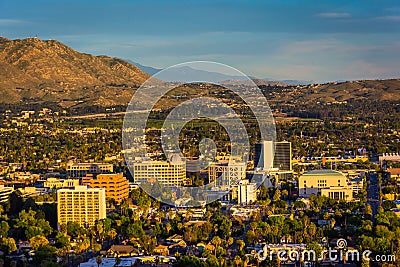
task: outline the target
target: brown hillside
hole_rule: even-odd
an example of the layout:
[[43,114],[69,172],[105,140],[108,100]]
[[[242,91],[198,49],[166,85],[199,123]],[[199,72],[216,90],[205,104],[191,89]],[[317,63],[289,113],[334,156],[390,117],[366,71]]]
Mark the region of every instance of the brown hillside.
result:
[[64,105],[69,106],[79,103],[106,105],[126,104],[129,100],[133,93],[133,89],[141,85],[149,76],[135,66],[123,60],[106,56],[95,56],[78,52],[55,40],[41,40],[37,38],[10,40],[0,37],[0,103],[16,103],[22,100],[43,101],[57,102]]

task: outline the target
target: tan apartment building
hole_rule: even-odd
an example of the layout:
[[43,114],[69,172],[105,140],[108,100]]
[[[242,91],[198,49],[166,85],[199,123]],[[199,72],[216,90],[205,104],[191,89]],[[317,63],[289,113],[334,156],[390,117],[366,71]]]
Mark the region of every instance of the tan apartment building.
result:
[[105,189],[101,188],[89,188],[86,186],[76,186],[75,188],[61,189],[57,190],[57,206],[58,224],[61,225],[66,224],[69,222],[76,222],[83,227],[93,226],[97,220],[106,218],[106,212]]

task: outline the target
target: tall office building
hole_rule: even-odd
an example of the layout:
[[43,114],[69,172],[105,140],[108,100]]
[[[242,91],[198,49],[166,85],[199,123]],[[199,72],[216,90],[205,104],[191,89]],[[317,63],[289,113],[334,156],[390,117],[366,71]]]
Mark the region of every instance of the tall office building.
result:
[[86,176],[88,174],[97,174],[112,173],[113,171],[113,164],[105,163],[68,163],[67,166],[67,174],[68,176],[77,178]]
[[274,147],[274,143],[271,141],[264,141],[261,143],[257,143],[255,144],[254,163],[254,167],[262,169],[267,170],[271,169],[273,167]]
[[75,188],[63,189],[59,189],[57,192],[57,212],[59,225],[67,224],[69,222],[76,222],[83,227],[93,226],[97,220],[106,218],[106,212],[105,189],[99,188],[89,188],[86,186],[76,186]]
[[218,187],[222,189],[230,189],[233,185],[238,185],[240,181],[246,177],[246,164],[243,162],[230,161],[232,162],[215,162],[210,164],[208,168],[209,183],[214,183],[214,186]]
[[101,174],[94,176],[90,179],[82,179],[83,185],[88,185],[92,188],[105,188],[106,198],[109,199],[114,199],[119,204],[123,199],[127,199],[129,196],[129,181],[124,177],[122,173],[117,174]]
[[278,169],[281,170],[287,171],[292,170],[292,147],[291,142],[283,141],[281,142],[276,142],[275,145],[275,151],[273,167]]
[[265,170],[269,170],[273,168],[285,171],[292,171],[292,149],[291,142],[284,141],[280,142],[264,141],[264,142],[255,144],[254,163],[255,168],[259,168]]
[[133,174],[134,182],[138,184],[144,182],[153,181],[151,180],[157,181],[161,184],[168,186],[181,186],[186,185],[187,181],[186,176],[186,162],[178,155],[172,155],[169,161],[160,161],[142,160],[138,161],[133,164]]
[[256,195],[257,185],[254,183],[249,183],[249,181],[248,180],[244,180],[240,182],[238,186],[238,203],[241,204],[248,204],[252,202],[255,202],[257,198]]

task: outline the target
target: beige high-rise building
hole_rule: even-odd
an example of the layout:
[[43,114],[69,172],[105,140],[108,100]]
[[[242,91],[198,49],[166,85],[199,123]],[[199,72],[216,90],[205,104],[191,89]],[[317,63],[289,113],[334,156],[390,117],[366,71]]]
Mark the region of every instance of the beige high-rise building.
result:
[[138,161],[133,164],[133,174],[134,182],[139,184],[143,182],[153,181],[151,180],[157,181],[161,184],[169,186],[182,186],[187,184],[186,175],[186,162],[177,155],[173,155],[169,161],[156,161],[146,160]]
[[57,192],[57,207],[58,221],[59,225],[67,224],[69,222],[77,222],[83,227],[93,226],[97,220],[106,218],[106,204],[105,189],[101,188],[89,188],[86,186],[76,186],[75,188],[63,189],[59,189]]

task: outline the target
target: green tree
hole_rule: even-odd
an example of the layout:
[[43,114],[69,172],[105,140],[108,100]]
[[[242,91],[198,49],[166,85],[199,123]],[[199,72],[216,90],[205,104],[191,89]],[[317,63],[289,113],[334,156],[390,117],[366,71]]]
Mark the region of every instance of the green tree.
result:
[[2,237],[0,240],[0,244],[2,249],[7,253],[9,253],[13,252],[17,250],[16,243],[14,239],[10,237]]
[[80,223],[74,222],[68,222],[67,225],[67,234],[73,238],[76,238],[84,234],[85,233],[85,229],[78,224]]
[[172,265],[175,267],[188,267],[186,266],[195,267],[207,267],[206,263],[202,261],[198,258],[194,256],[190,256],[186,255],[185,256],[178,258],[176,262]]
[[281,196],[281,191],[278,189],[277,189],[274,194],[273,199],[275,202],[279,200],[280,200]]
[[127,228],[126,229],[126,234],[127,234],[129,238],[142,238],[144,235],[144,231],[142,227],[142,223],[140,221],[136,221],[136,222],[129,224]]
[[43,236],[38,235],[29,239],[29,242],[32,248],[35,250],[39,249],[41,247],[45,246],[49,244],[49,242],[47,238]]
[[1,221],[0,226],[0,235],[1,239],[3,237],[8,237],[9,225],[7,222],[8,221]]
[[141,246],[145,251],[147,255],[151,255],[153,252],[157,244],[156,238],[153,238],[147,235],[144,235],[140,240],[139,242]]
[[66,250],[71,246],[69,238],[62,233],[63,232],[59,232],[56,234],[55,241],[55,246],[60,249]]

